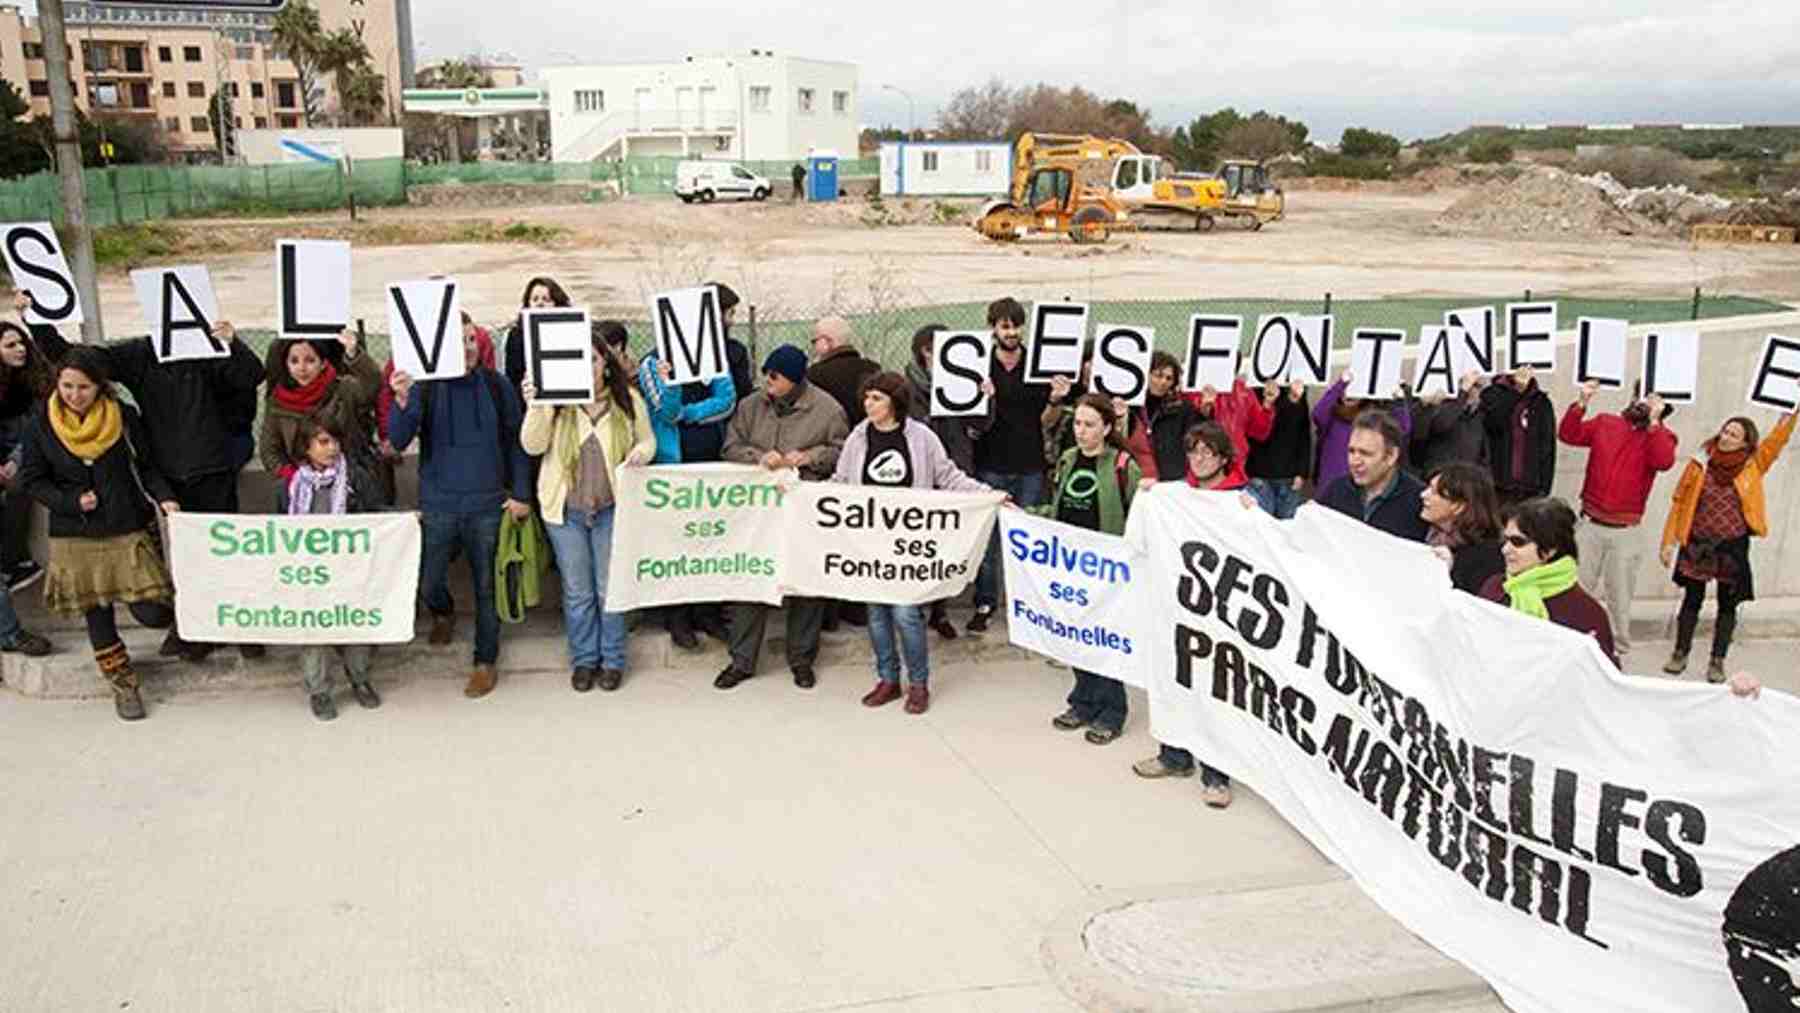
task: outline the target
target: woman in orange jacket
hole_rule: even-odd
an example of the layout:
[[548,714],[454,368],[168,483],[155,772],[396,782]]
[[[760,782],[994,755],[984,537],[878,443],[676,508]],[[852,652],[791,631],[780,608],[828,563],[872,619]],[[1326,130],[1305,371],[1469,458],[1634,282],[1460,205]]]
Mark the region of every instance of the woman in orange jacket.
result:
[[1663,671],[1675,675],[1684,673],[1708,582],[1718,582],[1718,613],[1707,673],[1708,682],[1725,682],[1724,662],[1736,624],[1738,606],[1755,598],[1749,551],[1749,538],[1766,536],[1769,530],[1762,478],[1778,458],[1796,426],[1796,413],[1785,415],[1767,438],[1759,439],[1756,423],[1745,417],[1732,417],[1687,465],[1678,484],[1662,538],[1661,557],[1664,566],[1674,566],[1673,579],[1685,591],[1678,617],[1676,646]]

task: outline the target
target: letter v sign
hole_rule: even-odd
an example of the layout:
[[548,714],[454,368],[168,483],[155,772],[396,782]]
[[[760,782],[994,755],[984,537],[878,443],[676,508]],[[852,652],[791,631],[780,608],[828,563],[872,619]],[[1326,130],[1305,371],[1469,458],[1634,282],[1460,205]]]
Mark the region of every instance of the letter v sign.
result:
[[[395,371],[405,372],[415,380],[460,377],[466,370],[461,335],[446,348],[449,327],[454,320],[460,323],[459,288],[454,280],[436,279],[420,282],[395,283],[388,285],[390,332],[395,338],[392,349]],[[413,310],[414,306],[435,308],[436,312],[429,342],[422,340]]]

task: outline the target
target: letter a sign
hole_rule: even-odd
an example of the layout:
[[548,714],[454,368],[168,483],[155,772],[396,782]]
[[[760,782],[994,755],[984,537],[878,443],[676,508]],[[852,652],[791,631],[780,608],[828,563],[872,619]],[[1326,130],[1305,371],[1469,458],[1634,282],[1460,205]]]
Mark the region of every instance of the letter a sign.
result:
[[708,381],[729,373],[724,327],[716,286],[705,286],[661,293],[653,298],[651,309],[657,355],[671,367],[670,382],[677,385],[700,381]]

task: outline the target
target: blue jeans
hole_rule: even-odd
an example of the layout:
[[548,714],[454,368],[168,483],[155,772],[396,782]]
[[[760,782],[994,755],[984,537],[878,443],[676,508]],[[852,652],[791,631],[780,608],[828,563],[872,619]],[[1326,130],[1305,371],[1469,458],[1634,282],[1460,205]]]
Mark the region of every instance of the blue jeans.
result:
[[423,535],[420,586],[425,607],[436,616],[454,613],[454,601],[447,586],[447,572],[455,550],[459,547],[470,568],[475,599],[475,621],[474,664],[491,665],[497,661],[500,623],[496,608],[495,570],[501,511],[497,508],[469,514],[424,513],[422,517]]
[[[1047,476],[1042,472],[1019,475],[978,470],[976,479],[995,490],[1010,494],[1017,507],[1026,508],[1037,505],[1043,500]],[[999,583],[1003,572],[1001,553],[1000,526],[996,524],[975,581],[974,603],[977,608],[993,608],[998,602]]]
[[[1192,770],[1195,764],[1194,758],[1190,751],[1161,743],[1159,750],[1159,757],[1165,766],[1173,770]],[[1201,769],[1203,784],[1229,787],[1231,782],[1228,776],[1213,768],[1202,764]]]
[[[924,606],[877,605],[872,603],[868,608],[868,632],[875,653],[878,678],[883,682],[897,683],[900,677],[901,659],[903,655],[909,682],[916,685],[926,685],[929,675],[929,659]],[[899,655],[895,650],[896,631],[899,643]]]
[[1116,679],[1081,669],[1074,669],[1074,686],[1066,701],[1069,708],[1095,727],[1119,731],[1125,724],[1128,711],[1128,699],[1125,685]]
[[23,632],[22,626],[13,605],[9,589],[0,580],[0,645],[12,646]]
[[1292,480],[1253,479],[1247,489],[1263,511],[1273,517],[1282,520],[1292,519],[1305,500],[1301,492],[1293,487]]
[[561,576],[562,602],[572,668],[604,668],[623,672],[627,663],[625,614],[605,610],[615,508],[611,506],[589,514],[565,507],[564,524],[545,524]]

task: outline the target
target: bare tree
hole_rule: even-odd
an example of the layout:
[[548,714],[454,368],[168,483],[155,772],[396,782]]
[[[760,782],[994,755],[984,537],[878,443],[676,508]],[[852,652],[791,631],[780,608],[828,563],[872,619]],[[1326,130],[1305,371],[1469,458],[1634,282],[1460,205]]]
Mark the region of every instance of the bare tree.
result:
[[1271,118],[1252,118],[1240,122],[1233,126],[1224,134],[1221,145],[1221,155],[1230,158],[1243,158],[1261,161],[1287,152],[1291,145],[1291,134],[1288,127]]
[[1013,91],[996,76],[980,87],[960,89],[937,114],[938,132],[948,140],[989,140],[1006,136],[1015,100]]

